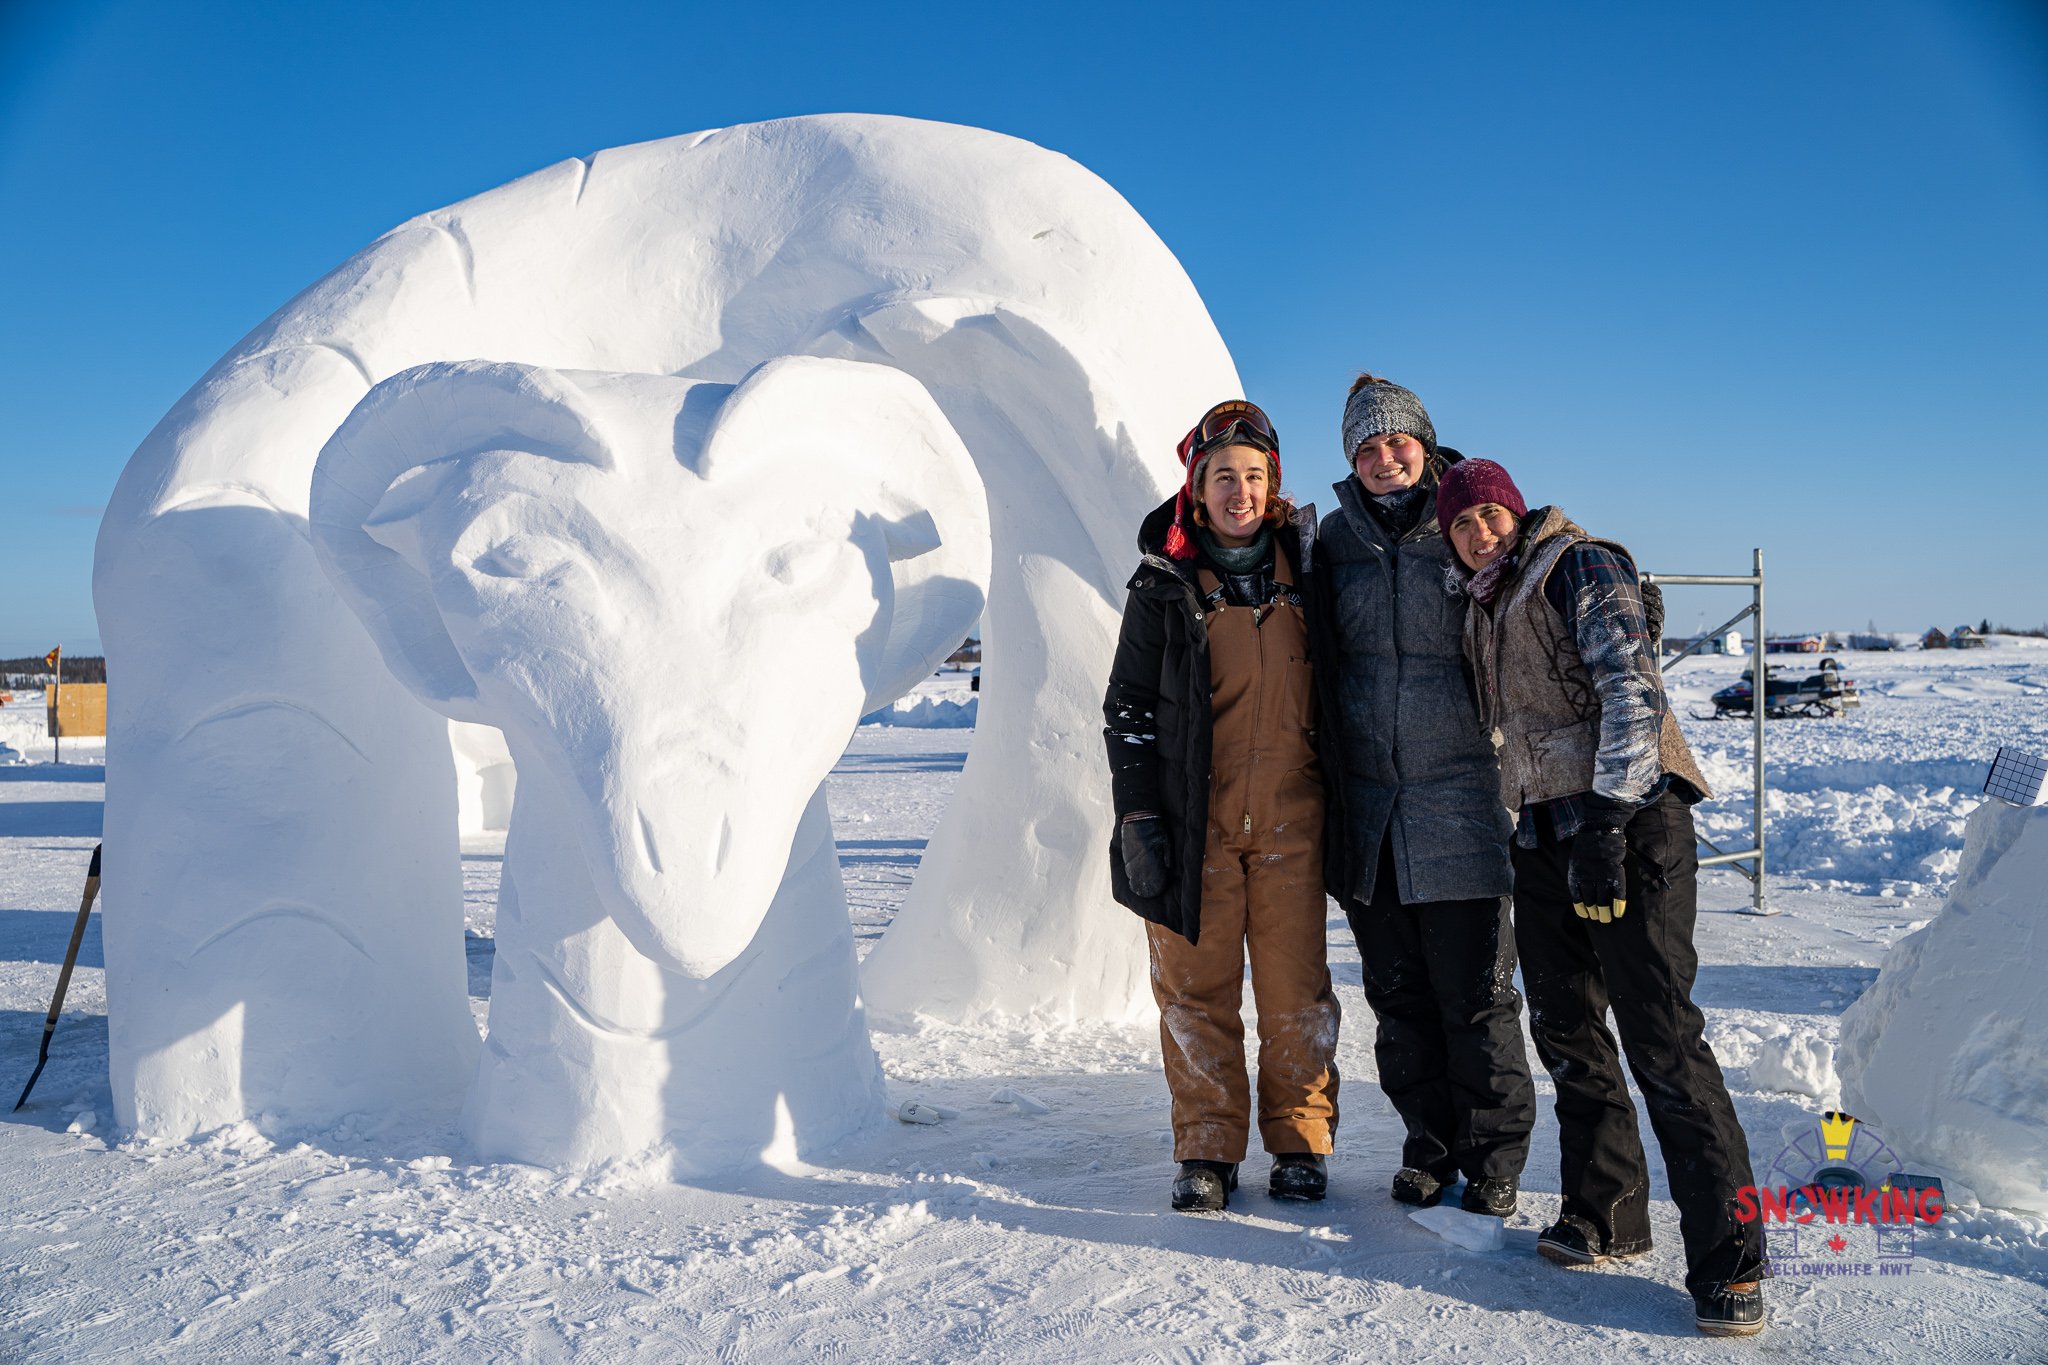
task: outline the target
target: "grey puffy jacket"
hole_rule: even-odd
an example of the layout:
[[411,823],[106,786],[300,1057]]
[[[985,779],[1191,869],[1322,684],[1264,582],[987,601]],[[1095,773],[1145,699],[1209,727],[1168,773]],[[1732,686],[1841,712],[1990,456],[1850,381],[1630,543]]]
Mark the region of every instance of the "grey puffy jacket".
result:
[[1452,552],[1436,524],[1433,489],[1416,525],[1399,538],[1388,533],[1355,476],[1336,484],[1337,508],[1320,523],[1315,554],[1321,580],[1317,682],[1323,708],[1321,751],[1328,794],[1325,867],[1326,887],[1337,900],[1364,903],[1372,898],[1383,839],[1391,838],[1400,900],[1405,904],[1505,896],[1513,885],[1508,849],[1513,822],[1500,803],[1498,765],[1492,743],[1481,727],[1461,644],[1465,599],[1447,593],[1444,574]]

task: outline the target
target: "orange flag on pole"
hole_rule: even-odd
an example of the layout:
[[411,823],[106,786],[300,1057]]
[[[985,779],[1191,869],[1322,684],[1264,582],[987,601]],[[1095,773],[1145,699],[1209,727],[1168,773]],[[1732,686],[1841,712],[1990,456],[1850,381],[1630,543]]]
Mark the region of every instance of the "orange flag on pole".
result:
[[61,654],[61,646],[51,650],[46,657],[46,663],[54,669]]

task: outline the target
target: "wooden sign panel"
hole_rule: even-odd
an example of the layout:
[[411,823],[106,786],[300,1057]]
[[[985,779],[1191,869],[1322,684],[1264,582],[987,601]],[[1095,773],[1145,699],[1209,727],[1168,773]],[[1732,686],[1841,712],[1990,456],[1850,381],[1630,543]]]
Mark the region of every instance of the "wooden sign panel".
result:
[[106,732],[106,683],[65,683],[46,694],[46,716],[51,738],[104,736]]

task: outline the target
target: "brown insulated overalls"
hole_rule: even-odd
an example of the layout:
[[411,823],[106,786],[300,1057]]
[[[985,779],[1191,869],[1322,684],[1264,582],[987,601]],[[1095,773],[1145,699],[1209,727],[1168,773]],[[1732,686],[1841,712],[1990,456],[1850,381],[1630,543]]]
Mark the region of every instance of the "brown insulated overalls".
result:
[[[1314,746],[1315,704],[1304,615],[1299,603],[1282,600],[1258,609],[1219,604],[1206,612],[1213,716],[1213,754],[1198,946],[1159,924],[1148,925],[1153,989],[1161,1014],[1162,1048],[1172,1107],[1176,1160],[1242,1161],[1251,1118],[1240,998],[1248,949],[1258,1025],[1258,1122],[1263,1145],[1269,1153],[1330,1153],[1337,1120],[1338,1075],[1334,1062],[1340,1016],[1327,965],[1322,850],[1324,799]],[[1205,568],[1198,577],[1205,601],[1221,604],[1218,578]],[[1287,555],[1275,552],[1275,578],[1292,587]]]

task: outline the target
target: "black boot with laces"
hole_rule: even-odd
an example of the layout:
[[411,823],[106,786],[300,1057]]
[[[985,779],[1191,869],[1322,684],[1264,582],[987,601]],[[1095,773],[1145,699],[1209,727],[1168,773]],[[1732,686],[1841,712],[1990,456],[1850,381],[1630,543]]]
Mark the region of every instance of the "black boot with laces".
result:
[[1513,1178],[1482,1178],[1467,1181],[1461,1197],[1461,1206],[1465,1211],[1504,1219],[1512,1216],[1516,1212],[1518,1196],[1518,1182]]
[[1402,1167],[1393,1178],[1390,1190],[1391,1197],[1398,1202],[1424,1208],[1435,1206],[1442,1198],[1443,1182],[1427,1171],[1411,1167]]
[[1717,1293],[1696,1295],[1696,1325],[1703,1334],[1715,1336],[1749,1336],[1763,1331],[1766,1319],[1761,1281],[1750,1281],[1745,1283],[1724,1285]]
[[1269,1178],[1269,1195],[1277,1199],[1299,1201],[1318,1201],[1325,1198],[1327,1186],[1326,1162],[1322,1156],[1308,1153],[1287,1153],[1274,1156]]
[[1237,1164],[1203,1160],[1188,1160],[1181,1163],[1179,1173],[1172,1186],[1171,1207],[1178,1211],[1201,1212],[1222,1212],[1227,1206],[1229,1192],[1237,1187]]
[[1646,1240],[1638,1244],[1617,1247],[1603,1245],[1590,1225],[1574,1215],[1565,1215],[1539,1233],[1537,1251],[1552,1262],[1571,1267],[1600,1266],[1609,1262],[1649,1254],[1652,1245]]

